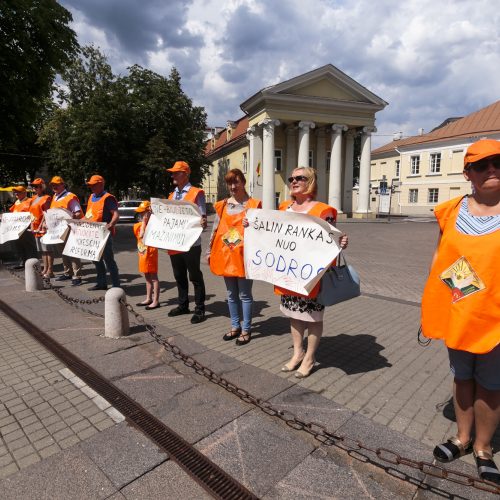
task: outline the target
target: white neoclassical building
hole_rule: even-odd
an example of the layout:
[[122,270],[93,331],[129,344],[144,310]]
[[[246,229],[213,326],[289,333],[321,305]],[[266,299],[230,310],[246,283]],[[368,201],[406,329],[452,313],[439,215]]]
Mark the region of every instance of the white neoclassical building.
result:
[[[318,199],[336,207],[340,214],[366,217],[370,212],[369,202],[371,135],[375,130],[375,114],[385,107],[387,103],[332,65],[327,65],[281,83],[262,89],[240,105],[246,116],[236,121],[229,121],[226,128],[215,132],[207,143],[206,156],[212,164],[211,170],[203,185],[210,202],[220,198],[223,174],[232,168],[241,168],[247,176],[247,187],[251,195],[262,200],[264,208],[273,208],[288,196],[286,180],[296,166],[311,166],[317,169],[319,181]],[[354,141],[359,134],[361,141],[359,183],[359,193],[353,207],[353,188]]]

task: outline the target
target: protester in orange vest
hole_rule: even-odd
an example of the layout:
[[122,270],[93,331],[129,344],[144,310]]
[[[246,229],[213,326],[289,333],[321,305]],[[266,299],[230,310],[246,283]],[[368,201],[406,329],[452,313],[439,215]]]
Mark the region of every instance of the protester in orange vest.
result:
[[40,178],[36,178],[31,184],[36,194],[31,201],[30,208],[30,212],[32,215],[32,220],[31,229],[35,238],[36,247],[42,258],[43,267],[42,270],[42,275],[53,277],[53,255],[50,246],[46,245],[41,242],[41,238],[45,233],[43,222],[45,212],[50,206],[52,197],[46,194],[46,188],[44,180]]
[[[428,338],[443,338],[448,349],[451,370],[454,375],[454,404],[457,426],[457,434],[446,442],[435,447],[433,457],[442,462],[449,462],[467,453],[474,453],[479,475],[483,479],[500,484],[500,473],[493,459],[491,441],[500,421],[500,267],[497,259],[500,254],[500,141],[484,139],[474,143],[468,148],[464,158],[464,178],[472,183],[473,195],[456,198],[438,205],[434,211],[440,227],[440,235],[422,300],[422,332]],[[474,443],[471,437],[475,429]]]
[[[26,261],[31,258],[36,258],[38,257],[33,234],[30,229],[23,232],[23,233],[16,242],[16,248],[20,260],[18,265],[14,266],[14,269],[23,269]],[[27,191],[25,186],[19,185],[12,188],[16,199],[15,203],[9,208],[9,212],[30,212],[31,199],[27,195]]]
[[[223,340],[229,341],[236,339],[236,345],[244,345],[250,342],[251,336],[252,308],[253,303],[252,290],[253,280],[245,278],[244,256],[243,252],[244,236],[243,220],[248,208],[261,208],[261,202],[248,196],[245,188],[246,180],[244,174],[238,169],[231,169],[225,177],[230,197],[215,204],[216,218],[211,238],[211,244],[207,254],[211,270],[215,275],[223,276],[227,290],[228,303],[231,322],[230,332],[223,336]],[[243,322],[242,328],[240,319],[240,309],[242,310]]]
[[[188,273],[194,288],[195,310],[190,322],[196,324],[205,320],[205,286],[202,272],[200,268],[201,246],[201,238],[199,238],[188,252],[175,252],[169,251],[172,267],[178,290],[178,306],[168,312],[169,317],[185,314],[190,314],[188,291]],[[172,168],[166,170],[171,173],[173,182],[176,186],[175,190],[169,195],[169,199],[189,201],[197,205],[202,215],[201,223],[204,230],[207,226],[206,209],[206,203],[204,191],[191,185],[189,181],[190,168],[187,162],[177,161]]]
[[111,234],[106,243],[101,259],[98,261],[94,262],[97,274],[97,284],[89,288],[89,290],[108,290],[106,270],[110,275],[113,287],[120,287],[120,281],[118,268],[114,258],[112,238],[116,231],[115,227],[119,219],[118,204],[116,198],[104,189],[105,181],[103,177],[99,175],[92,175],[87,184],[92,193],[88,201],[85,218],[94,222],[106,222],[107,229],[110,230]]
[[[290,319],[294,353],[289,362],[282,367],[282,372],[290,372],[298,368],[295,374],[295,378],[304,378],[310,375],[315,365],[315,354],[323,332],[323,324],[324,306],[318,303],[315,299],[319,291],[319,282],[307,297],[276,286],[275,290],[281,297],[281,311]],[[317,175],[315,169],[308,167],[298,167],[293,171],[291,176],[288,180],[290,184],[290,192],[292,200],[283,202],[278,209],[301,213],[305,213],[319,217],[334,225],[336,221],[337,210],[329,205],[316,201],[317,189]],[[339,237],[339,248],[346,249],[348,242],[347,235],[343,234]],[[308,332],[307,351],[303,352],[303,339],[306,328]]]
[[143,241],[144,234],[151,214],[151,205],[149,201],[143,201],[135,211],[142,215],[142,220],[133,225],[133,231],[137,239],[138,259],[139,272],[144,273],[146,284],[146,299],[136,304],[139,306],[145,306],[146,311],[160,307],[159,300],[158,255],[158,249],[154,247],[146,246]]
[[[82,211],[78,197],[67,190],[64,180],[59,176],[54,176],[49,183],[54,193],[51,203],[50,208],[61,208],[70,212],[73,219],[79,219],[83,216]],[[55,278],[56,281],[61,281],[72,280],[72,286],[80,286],[82,283],[81,272],[82,268],[81,259],[74,257],[70,257],[62,254],[65,244],[52,245],[55,253],[62,255],[63,273]],[[52,277],[49,273],[44,276],[48,278]]]

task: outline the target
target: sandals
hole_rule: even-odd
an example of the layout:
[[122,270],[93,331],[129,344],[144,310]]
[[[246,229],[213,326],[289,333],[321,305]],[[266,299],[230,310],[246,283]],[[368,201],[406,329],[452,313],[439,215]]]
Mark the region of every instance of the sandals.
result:
[[435,447],[433,451],[433,454],[436,459],[441,462],[450,462],[473,451],[471,439],[468,443],[463,444],[457,437],[450,437],[446,443],[440,444]]
[[226,341],[231,341],[236,339],[240,336],[241,332],[241,330],[231,330],[231,331],[223,336],[223,340]]
[[481,450],[477,451],[473,452],[477,467],[479,477],[483,480],[489,481],[493,483],[500,484],[500,472],[494,461],[491,453],[486,451]]
[[251,335],[250,332],[246,332],[242,331],[239,336],[236,340],[235,344],[239,346],[245,345],[249,343],[251,339]]

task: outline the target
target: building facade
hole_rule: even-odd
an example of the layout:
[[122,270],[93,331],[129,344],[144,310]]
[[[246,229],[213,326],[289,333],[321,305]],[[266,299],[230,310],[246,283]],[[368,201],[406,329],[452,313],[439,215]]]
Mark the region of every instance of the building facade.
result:
[[462,118],[449,120],[429,133],[403,139],[396,136],[392,142],[372,151],[370,186],[370,208],[372,212],[387,213],[390,206],[390,213],[395,215],[426,216],[431,215],[436,204],[471,192],[471,185],[463,176],[463,158],[469,145],[482,138],[500,140],[500,100],[486,107]]
[[[226,128],[207,141],[206,155],[211,163],[210,174],[205,179],[203,186],[210,202],[225,196],[224,175],[230,168],[240,168],[247,176],[247,189],[252,196],[262,200],[264,208],[274,208],[288,196],[286,180],[296,166],[311,166],[317,169],[319,184],[318,199],[335,207],[341,215],[366,216],[370,213],[369,200],[371,135],[375,130],[375,114],[386,106],[386,102],[333,66],[327,65],[273,86],[262,89],[241,104],[245,116],[237,121],[228,123]],[[353,182],[354,140],[357,134],[361,137],[359,195],[353,203]]]

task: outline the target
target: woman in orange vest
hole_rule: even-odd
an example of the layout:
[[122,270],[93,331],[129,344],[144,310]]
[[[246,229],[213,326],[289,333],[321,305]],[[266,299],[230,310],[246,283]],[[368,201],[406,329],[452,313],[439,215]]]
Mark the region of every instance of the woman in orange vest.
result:
[[[250,197],[245,188],[246,178],[240,169],[231,169],[225,177],[230,197],[215,204],[216,218],[209,248],[207,254],[211,270],[215,275],[223,276],[227,290],[228,303],[231,322],[231,330],[222,337],[227,341],[236,339],[236,345],[244,345],[250,342],[251,337],[252,307],[253,303],[252,288],[253,281],[245,278],[244,255],[243,256],[244,234],[243,222],[247,209],[254,208],[261,208],[261,202]],[[242,312],[243,323],[241,326],[240,308]]]
[[[464,177],[472,183],[473,194],[448,201],[437,206],[434,211],[440,227],[440,235],[422,300],[422,331],[426,337],[443,339],[448,349],[451,370],[454,375],[454,404],[457,426],[457,434],[446,442],[435,447],[433,456],[439,461],[448,462],[473,451],[480,478],[500,484],[500,473],[493,459],[491,441],[500,420],[500,267],[498,263],[500,252],[500,141],[485,139],[473,143],[468,149],[464,158]],[[471,438],[474,427],[475,431],[474,442]]]
[[54,277],[53,270],[53,254],[49,247],[41,242],[41,238],[45,233],[43,222],[45,211],[50,208],[52,197],[46,194],[46,189],[45,182],[40,178],[35,178],[31,184],[36,194],[31,200],[30,208],[29,210],[32,216],[32,222],[31,227],[35,240],[36,247],[42,258],[43,267],[42,270],[42,275],[45,277],[50,278]]
[[[294,353],[289,362],[282,367],[282,372],[290,372],[296,369],[295,378],[304,378],[309,376],[315,366],[315,354],[323,332],[323,324],[324,306],[318,303],[315,299],[319,291],[320,285],[319,282],[307,297],[276,286],[274,291],[281,296],[281,311],[290,319]],[[317,189],[317,175],[315,169],[308,167],[298,167],[292,172],[292,176],[289,178],[291,199],[282,203],[278,209],[301,213],[305,213],[322,218],[334,226],[338,210],[324,203],[316,201]],[[343,249],[347,247],[348,241],[347,235],[343,234],[339,239],[339,246]],[[306,328],[308,332],[307,352],[303,352],[303,340]]]
[[134,224],[133,231],[137,239],[138,261],[139,272],[144,273],[146,284],[146,299],[136,305],[141,306],[145,306],[146,311],[160,307],[159,300],[158,258],[158,249],[154,247],[146,246],[143,241],[144,234],[151,214],[151,205],[149,201],[143,201],[135,211],[142,215],[142,220]]

